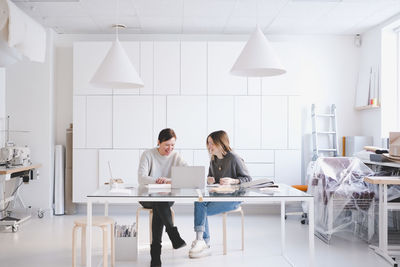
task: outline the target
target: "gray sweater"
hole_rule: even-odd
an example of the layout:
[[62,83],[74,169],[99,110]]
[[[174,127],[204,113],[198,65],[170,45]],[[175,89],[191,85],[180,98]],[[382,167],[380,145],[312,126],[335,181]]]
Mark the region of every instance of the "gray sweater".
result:
[[219,183],[220,178],[228,177],[240,180],[240,183],[245,182],[251,181],[252,178],[250,176],[247,168],[244,163],[243,159],[240,158],[236,153],[229,152],[221,159],[216,158],[218,157],[213,157],[210,162],[209,172],[208,175],[215,178],[215,183]]
[[178,152],[174,151],[168,156],[163,156],[159,153],[157,148],[153,148],[143,152],[140,161],[138,171],[138,179],[139,185],[154,184],[157,178],[162,177],[171,178],[171,170],[172,166],[187,166],[187,164],[181,157]]

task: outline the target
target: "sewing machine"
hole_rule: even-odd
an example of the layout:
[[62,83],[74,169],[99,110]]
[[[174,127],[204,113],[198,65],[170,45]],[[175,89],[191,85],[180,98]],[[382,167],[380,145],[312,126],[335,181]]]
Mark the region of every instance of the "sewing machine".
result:
[[0,165],[13,166],[27,166],[31,164],[30,154],[30,150],[28,147],[6,146],[7,147],[0,148]]

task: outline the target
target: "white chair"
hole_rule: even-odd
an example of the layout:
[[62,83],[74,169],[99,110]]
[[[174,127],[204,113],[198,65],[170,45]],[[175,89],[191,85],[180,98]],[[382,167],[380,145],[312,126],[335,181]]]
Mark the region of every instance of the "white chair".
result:
[[[114,226],[114,221],[112,218],[105,216],[93,216],[92,226],[96,226],[101,228],[103,233],[103,267],[107,267],[108,263],[108,246],[107,229],[110,225],[111,247],[111,266],[114,267],[115,265]],[[77,229],[81,227],[81,265],[84,266],[86,265],[86,234],[87,220],[86,216],[81,218],[74,221],[72,241],[72,267],[76,267],[76,249]]]
[[233,213],[240,212],[241,216],[241,225],[242,243],[242,247],[241,249],[243,252],[244,248],[244,214],[242,209],[240,205],[237,209],[230,211],[222,213],[223,219],[223,254],[226,255],[227,253],[227,241],[226,226],[226,222],[227,214]]
[[[144,210],[149,212],[149,239],[150,245],[152,242],[152,224],[153,212],[152,208],[145,208],[141,206],[140,205],[137,209],[136,216],[136,232],[138,237],[139,229],[139,217],[140,211]],[[174,211],[171,206],[171,209],[172,221],[174,224],[174,218],[175,216]]]

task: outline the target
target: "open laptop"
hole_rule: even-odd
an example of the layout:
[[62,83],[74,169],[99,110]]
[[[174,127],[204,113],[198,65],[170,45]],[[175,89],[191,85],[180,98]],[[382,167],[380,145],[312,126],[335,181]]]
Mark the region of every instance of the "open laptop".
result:
[[206,183],[205,166],[187,166],[183,167],[173,166],[171,170],[171,188],[189,188],[202,189],[206,187]]

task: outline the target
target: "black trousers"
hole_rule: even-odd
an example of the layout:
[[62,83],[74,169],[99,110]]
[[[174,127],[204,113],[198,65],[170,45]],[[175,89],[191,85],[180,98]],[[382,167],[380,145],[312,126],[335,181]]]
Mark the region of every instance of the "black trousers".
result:
[[161,244],[162,239],[163,227],[165,226],[167,231],[173,227],[172,216],[170,207],[175,203],[173,202],[138,202],[145,208],[150,208],[153,210],[152,229],[152,244]]

